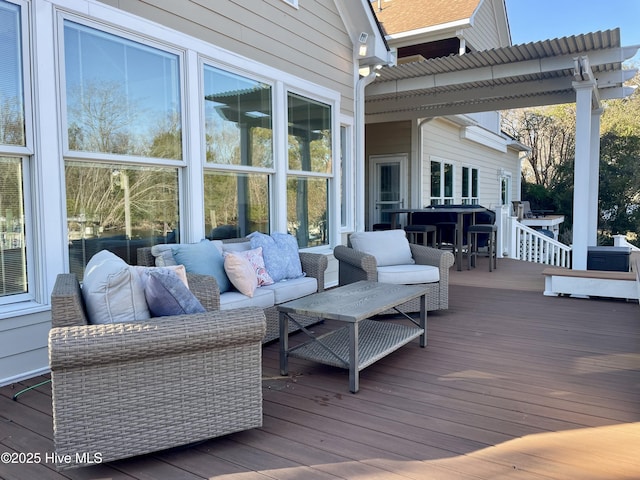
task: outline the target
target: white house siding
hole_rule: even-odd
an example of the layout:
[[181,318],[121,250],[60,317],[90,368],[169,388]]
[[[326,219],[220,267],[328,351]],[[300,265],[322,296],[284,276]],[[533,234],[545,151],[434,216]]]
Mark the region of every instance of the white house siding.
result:
[[494,208],[501,204],[500,191],[500,184],[498,178],[498,172],[500,168],[510,171],[514,178],[512,185],[512,194],[515,199],[515,179],[519,172],[518,167],[519,160],[516,152],[509,150],[502,152],[478,143],[461,138],[461,127],[443,119],[435,119],[423,126],[422,156],[422,175],[423,193],[422,204],[426,205],[430,204],[430,159],[443,160],[454,165],[454,203],[460,203],[462,191],[460,178],[462,166],[470,166],[479,168],[479,200],[482,205],[488,208]]
[[[60,185],[64,176],[60,154],[61,150],[56,102],[54,64],[55,27],[53,6],[60,6],[65,10],[125,29],[132,28],[113,18],[121,18],[123,12],[165,26],[158,27],[147,22],[133,21],[142,28],[132,30],[160,42],[166,41],[180,48],[180,37],[189,45],[205,42],[225,51],[224,60],[231,66],[246,68],[258,62],[268,68],[274,82],[285,76],[306,87],[315,85],[339,100],[340,111],[333,115],[354,116],[354,87],[356,72],[353,63],[353,50],[348,34],[333,2],[301,2],[298,10],[279,0],[250,1],[239,0],[191,1],[157,0],[150,2],[131,0],[97,2],[77,0],[34,0],[31,11],[38,15],[32,24],[40,39],[33,42],[34,56],[39,64],[33,69],[47,86],[32,85],[39,95],[33,114],[38,124],[34,141],[36,159],[42,173],[33,183],[43,190],[34,200],[37,209],[35,225],[42,229],[33,235],[45,247],[36,250],[37,276],[30,279],[30,285],[36,288],[36,299],[27,306],[18,304],[0,306],[0,386],[48,371],[47,334],[50,328],[49,296],[57,273],[69,270],[64,260],[66,245],[65,208]],[[198,234],[186,232],[186,239]],[[282,71],[282,75],[273,75],[274,70]],[[261,75],[259,66],[254,73]]]
[[503,0],[484,0],[475,14],[472,28],[464,29],[464,35],[467,41],[467,46],[475,51],[496,48],[502,46],[510,45],[508,31],[504,22],[499,19],[505,15],[498,10],[502,8],[500,4]]

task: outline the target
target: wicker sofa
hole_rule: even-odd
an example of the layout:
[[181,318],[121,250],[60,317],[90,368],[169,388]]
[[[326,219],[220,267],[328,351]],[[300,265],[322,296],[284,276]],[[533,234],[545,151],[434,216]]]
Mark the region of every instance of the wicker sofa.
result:
[[[411,255],[416,264],[433,266],[439,268],[439,281],[423,284],[427,288],[426,303],[427,311],[441,310],[448,309],[449,275],[449,270],[454,263],[454,256],[449,252],[418,244],[410,244]],[[339,284],[344,285],[362,280],[378,281],[378,275],[376,258],[372,255],[354,249],[349,242],[348,246],[341,245],[334,248],[334,255],[339,263]],[[403,312],[416,312],[420,311],[419,299],[398,306]],[[394,313],[391,309],[388,313]]]
[[[49,334],[49,359],[51,368],[54,440],[58,468],[62,469],[84,465],[96,460],[106,462],[191,443],[262,425],[262,340],[265,330],[264,312],[260,309],[252,308],[153,318],[142,322],[89,325],[79,283],[75,274],[59,274],[52,295],[52,328]],[[209,279],[198,279],[191,275],[189,281],[191,289],[204,305],[212,306],[204,296],[211,296]]]
[[[323,292],[325,280],[324,276],[328,261],[326,255],[303,252],[298,252],[305,277],[316,279],[316,292]],[[266,333],[262,343],[270,342],[279,338],[279,323],[277,301],[263,308],[266,320]],[[214,278],[207,277],[213,286],[211,303],[213,309],[227,310],[237,308],[236,304],[225,304],[224,298],[228,293],[221,294]],[[150,247],[138,248],[137,265],[150,266],[155,266],[155,259]],[[297,290],[295,281],[281,284],[278,288],[284,287],[288,290],[283,296],[289,299],[296,299]],[[293,315],[301,326],[307,326],[318,322],[318,318],[299,315]],[[245,237],[226,239],[222,240],[222,244],[250,243],[249,239]],[[289,332],[295,332],[301,328],[290,320],[289,325]],[[247,298],[248,305],[251,299]],[[260,287],[266,289],[271,287]],[[235,296],[239,294],[234,291]]]

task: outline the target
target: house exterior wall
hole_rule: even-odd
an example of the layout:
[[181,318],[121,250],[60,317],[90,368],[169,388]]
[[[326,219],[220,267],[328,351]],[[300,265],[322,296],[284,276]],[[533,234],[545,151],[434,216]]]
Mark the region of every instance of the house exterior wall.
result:
[[503,0],[484,0],[474,15],[473,22],[473,26],[464,30],[464,36],[467,41],[467,46],[476,51],[490,49],[510,45],[508,30],[503,21],[500,21],[500,15],[504,16],[504,13],[500,13],[498,9],[503,8],[500,4]]
[[437,118],[432,121],[424,124],[422,135],[422,170],[421,175],[423,190],[422,205],[430,205],[431,165],[431,160],[446,161],[454,166],[454,203],[460,203],[462,193],[461,180],[461,170],[463,166],[479,168],[479,200],[481,205],[490,208],[494,208],[502,203],[498,173],[501,168],[512,174],[511,190],[512,198],[516,198],[517,179],[519,174],[519,160],[517,152],[507,149],[505,142],[502,149],[498,149],[473,141],[461,138],[461,130],[465,128],[444,119]]
[[[332,106],[333,158],[339,159],[339,128],[341,120],[352,118],[354,113],[354,87],[357,75],[350,38],[333,2],[301,2],[298,9],[280,0],[253,2],[218,0],[214,2],[196,1],[144,1],[130,0],[97,2],[92,0],[17,0],[30,20],[31,30],[27,33],[33,54],[24,60],[31,63],[31,84],[27,87],[33,93],[27,114],[33,124],[33,145],[27,186],[34,194],[24,194],[29,198],[31,215],[28,226],[29,254],[29,287],[32,299],[22,302],[0,301],[0,386],[48,371],[47,336],[50,327],[50,293],[58,273],[70,271],[65,190],[65,148],[61,132],[65,129],[56,78],[60,75],[58,39],[61,12],[115,33],[121,31],[183,53],[184,67],[182,91],[186,125],[199,125],[200,119],[197,91],[199,87],[199,57],[210,59],[217,66],[271,83],[278,100],[273,108],[282,118],[286,109],[286,92],[291,90]],[[185,134],[187,158],[182,162],[163,161],[159,163],[178,167],[181,208],[182,241],[197,241],[203,237],[203,207],[201,141],[201,135],[192,131]],[[339,184],[332,173],[328,195],[331,211],[339,211]],[[286,205],[286,182],[283,176],[274,182],[274,204]],[[286,212],[282,206],[273,214],[274,230],[281,231],[286,222]],[[275,148],[277,152],[286,152],[286,123],[279,143]],[[340,220],[333,218],[333,243],[339,238]],[[285,153],[281,153],[276,161],[276,170],[281,170],[286,161]],[[330,244],[316,250],[330,256]],[[340,165],[336,159],[334,174]]]

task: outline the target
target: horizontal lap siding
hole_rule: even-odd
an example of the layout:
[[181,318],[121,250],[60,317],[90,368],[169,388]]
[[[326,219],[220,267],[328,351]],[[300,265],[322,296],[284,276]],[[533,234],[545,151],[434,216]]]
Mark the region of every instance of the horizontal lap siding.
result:
[[352,45],[345,27],[333,2],[302,1],[298,10],[279,0],[252,1],[236,0],[192,0],[186,1],[164,0],[125,0],[104,2],[126,11],[187,34],[214,45],[340,93],[342,113],[353,115],[354,79]]
[[485,50],[507,45],[507,32],[503,32],[502,37],[502,42],[494,11],[493,0],[485,0],[481,5],[479,9],[476,13],[474,19],[473,27],[469,29],[465,30],[464,34],[470,48],[475,51]]
[[515,177],[518,173],[518,159],[516,153],[503,153],[474,142],[460,138],[460,127],[444,120],[436,119],[424,125],[423,142],[423,163],[422,180],[424,187],[424,193],[423,204],[430,204],[430,161],[431,157],[451,162],[455,166],[454,188],[454,198],[456,202],[461,198],[461,167],[466,166],[479,167],[479,195],[481,204],[488,207],[500,204],[501,200],[497,172],[500,167],[510,171]]

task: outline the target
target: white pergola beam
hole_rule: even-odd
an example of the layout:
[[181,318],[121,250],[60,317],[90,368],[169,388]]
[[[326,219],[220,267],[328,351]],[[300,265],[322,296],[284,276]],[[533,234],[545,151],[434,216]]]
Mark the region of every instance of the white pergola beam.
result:
[[[508,63],[490,66],[484,66],[456,71],[391,80],[377,80],[367,88],[367,95],[374,95],[396,94],[435,87],[460,85],[477,82],[502,80],[508,78],[526,75],[539,75],[564,70],[573,70],[575,66],[575,55],[559,55],[545,58]],[[589,64],[593,66],[624,61],[627,49],[618,47],[608,49],[589,51]],[[393,67],[402,70],[403,66]]]

